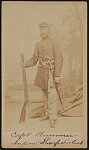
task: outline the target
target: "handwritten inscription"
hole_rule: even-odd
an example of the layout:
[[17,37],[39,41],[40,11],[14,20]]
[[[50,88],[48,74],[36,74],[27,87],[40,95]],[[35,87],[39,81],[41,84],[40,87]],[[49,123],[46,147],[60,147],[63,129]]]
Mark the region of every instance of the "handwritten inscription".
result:
[[52,133],[48,133],[41,131],[36,133],[32,132],[25,133],[23,132],[24,133],[19,133],[15,132],[11,133],[11,137],[13,142],[10,144],[14,145],[18,145],[20,146],[25,145],[23,146],[27,145],[26,146],[32,145],[30,146],[35,145],[33,146],[38,145],[47,145],[45,146],[50,145],[54,147],[55,147],[61,144],[61,145],[64,144],[68,144],[66,145],[70,144],[81,145],[83,144],[83,140],[80,139],[79,141],[78,135],[70,134],[57,134],[53,133],[52,135]]

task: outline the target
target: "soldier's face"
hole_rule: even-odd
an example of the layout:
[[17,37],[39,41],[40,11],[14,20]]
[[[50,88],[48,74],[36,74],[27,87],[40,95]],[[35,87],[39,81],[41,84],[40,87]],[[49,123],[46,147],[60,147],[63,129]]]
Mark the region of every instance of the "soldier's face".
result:
[[42,39],[46,39],[48,36],[49,32],[49,28],[47,27],[43,27],[45,28],[41,28],[40,31],[40,35]]

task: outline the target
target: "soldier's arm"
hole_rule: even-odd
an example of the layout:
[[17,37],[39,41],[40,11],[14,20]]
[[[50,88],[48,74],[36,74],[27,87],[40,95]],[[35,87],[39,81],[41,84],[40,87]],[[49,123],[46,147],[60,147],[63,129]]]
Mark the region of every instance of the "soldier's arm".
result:
[[55,77],[60,77],[61,72],[63,63],[63,58],[61,52],[61,50],[59,42],[54,42],[54,50],[55,64]]
[[38,44],[36,44],[34,52],[32,58],[29,59],[25,64],[25,68],[26,68],[36,65],[38,60]]

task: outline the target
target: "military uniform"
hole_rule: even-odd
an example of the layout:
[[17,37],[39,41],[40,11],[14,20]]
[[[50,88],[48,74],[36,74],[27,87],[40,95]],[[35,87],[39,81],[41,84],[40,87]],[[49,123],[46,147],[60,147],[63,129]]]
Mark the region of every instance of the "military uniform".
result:
[[27,61],[25,66],[28,67],[30,67],[36,65],[39,60],[39,63],[36,76],[35,81],[35,83],[34,84],[42,89],[48,89],[48,85],[49,73],[49,61],[50,61],[53,68],[52,67],[53,71],[52,69],[53,73],[53,77],[55,77],[60,76],[63,62],[63,60],[62,56],[60,52],[60,47],[59,43],[49,38],[48,38],[44,40],[42,40],[36,44],[34,52],[33,57]]
[[[54,40],[50,38],[46,38],[45,40],[42,39],[41,41],[36,44],[34,52],[32,58],[29,59],[26,63],[25,67],[30,67],[36,65],[39,60],[39,62],[37,72],[34,84],[42,89],[44,99],[45,97],[46,106],[48,105],[48,109],[46,108],[46,111],[48,111],[50,120],[51,119],[56,119],[57,117],[57,100],[58,98],[54,83],[55,77],[60,77],[63,61],[63,57],[62,57],[60,49],[60,45],[59,42],[55,41]],[[48,98],[48,103],[47,101]]]

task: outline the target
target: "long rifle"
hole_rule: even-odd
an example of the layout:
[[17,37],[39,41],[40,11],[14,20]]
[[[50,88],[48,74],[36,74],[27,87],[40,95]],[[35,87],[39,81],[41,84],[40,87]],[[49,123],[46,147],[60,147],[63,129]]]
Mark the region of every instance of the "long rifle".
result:
[[27,85],[26,74],[24,60],[24,56],[21,52],[21,63],[23,64],[22,67],[22,73],[23,79],[24,93],[24,102],[21,113],[19,123],[24,123],[25,122],[26,114],[26,106],[29,100],[28,93]]
[[55,82],[55,87],[60,101],[63,111],[64,111],[64,109],[62,101],[60,95],[58,88],[58,83]]

